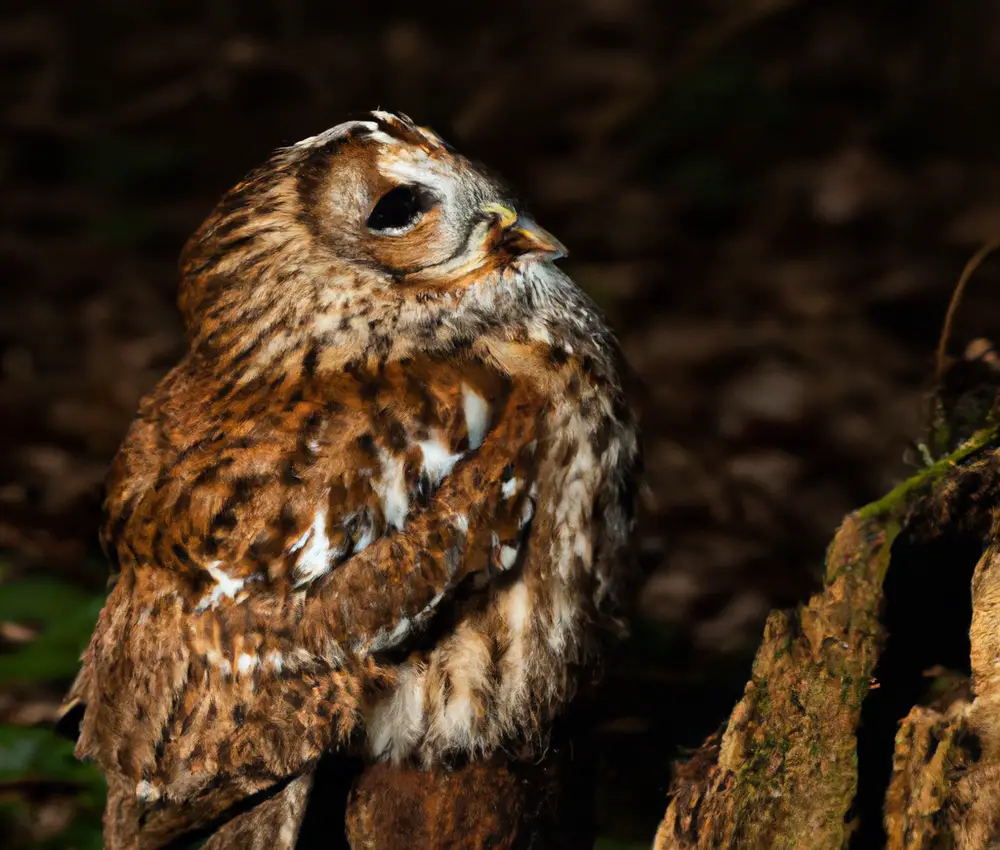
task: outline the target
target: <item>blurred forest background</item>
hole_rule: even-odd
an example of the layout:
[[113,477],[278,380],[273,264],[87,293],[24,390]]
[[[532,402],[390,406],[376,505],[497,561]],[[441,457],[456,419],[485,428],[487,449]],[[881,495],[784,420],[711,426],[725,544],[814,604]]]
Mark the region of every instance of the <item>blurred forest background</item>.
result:
[[[571,248],[565,267],[608,313],[641,380],[648,484],[640,545],[649,574],[633,639],[612,664],[594,710],[600,750],[599,816],[605,849],[648,845],[664,807],[671,760],[715,729],[740,694],[767,610],[804,599],[817,582],[827,541],[844,513],[878,496],[907,474],[907,448],[923,431],[934,351],[950,291],[967,257],[1000,231],[1000,4],[982,0],[843,0],[577,0],[488,4],[440,0],[424,18],[413,3],[202,0],[5,0],[0,7],[0,622],[0,846],[98,848],[102,782],[50,728],[103,599],[107,571],[96,542],[102,476],[139,402],[181,353],[181,325],[174,305],[177,251],[219,196],[271,150],[376,106],[404,111],[505,176],[529,202],[535,217]],[[974,336],[1000,333],[999,262],[980,270],[957,320],[955,354]]]

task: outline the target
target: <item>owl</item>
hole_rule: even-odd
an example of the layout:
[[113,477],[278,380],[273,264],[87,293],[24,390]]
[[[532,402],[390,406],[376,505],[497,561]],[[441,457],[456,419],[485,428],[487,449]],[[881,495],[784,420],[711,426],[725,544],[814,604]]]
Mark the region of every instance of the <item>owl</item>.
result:
[[108,475],[102,540],[116,575],[70,697],[84,707],[77,753],[96,762],[109,781],[104,835],[107,848],[159,848],[193,832],[215,834],[208,847],[237,846],[241,813],[267,806],[254,828],[256,846],[293,847],[316,763],[339,755],[427,766],[486,757],[501,748],[541,749],[548,726],[599,665],[603,649],[624,631],[633,572],[629,544],[641,460],[636,427],[621,386],[621,352],[598,310],[555,264],[564,246],[523,213],[502,185],[407,116],[378,111],[278,150],[226,195],[182,250],[179,303],[187,330],[187,354],[144,400]]

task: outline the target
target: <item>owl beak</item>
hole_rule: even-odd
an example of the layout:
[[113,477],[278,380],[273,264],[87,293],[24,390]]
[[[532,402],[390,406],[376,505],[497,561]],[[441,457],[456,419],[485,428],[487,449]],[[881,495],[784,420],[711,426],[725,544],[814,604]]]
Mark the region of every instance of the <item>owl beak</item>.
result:
[[551,234],[536,224],[532,219],[518,214],[508,206],[496,203],[484,205],[483,211],[496,216],[501,234],[499,245],[515,256],[530,256],[534,258],[552,260],[564,257],[568,254],[567,248]]

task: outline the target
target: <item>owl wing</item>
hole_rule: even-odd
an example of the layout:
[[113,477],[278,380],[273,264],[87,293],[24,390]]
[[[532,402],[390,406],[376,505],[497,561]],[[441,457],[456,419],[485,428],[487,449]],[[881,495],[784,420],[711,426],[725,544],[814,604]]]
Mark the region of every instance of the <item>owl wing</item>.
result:
[[[439,382],[459,395],[436,410],[411,385],[427,379],[412,367],[399,375],[380,376],[377,387],[338,387],[334,412],[322,420],[306,395],[292,404],[295,426],[245,434],[230,424],[226,446],[198,445],[197,429],[164,422],[169,403],[139,422],[146,439],[125,450],[110,492],[109,536],[122,568],[84,660],[88,693],[77,753],[95,758],[108,775],[113,792],[105,830],[122,846],[159,847],[188,830],[204,827],[254,799],[265,800],[291,778],[306,775],[323,752],[352,741],[364,706],[392,679],[392,671],[376,664],[377,652],[403,646],[468,574],[506,565],[503,549],[530,519],[534,451],[538,441],[541,404],[527,387],[482,388],[470,406],[469,378]],[[172,466],[150,463],[150,440],[168,442]],[[256,489],[244,483],[251,474],[259,478]],[[231,449],[235,439],[247,455]]]

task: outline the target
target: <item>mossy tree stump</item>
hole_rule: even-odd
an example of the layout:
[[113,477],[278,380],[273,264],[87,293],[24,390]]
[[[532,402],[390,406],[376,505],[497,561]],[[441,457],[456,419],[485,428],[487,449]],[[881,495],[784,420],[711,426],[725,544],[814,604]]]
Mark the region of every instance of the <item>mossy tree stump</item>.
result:
[[[656,850],[704,848],[846,848],[860,823],[855,808],[859,782],[858,730],[885,636],[882,615],[886,575],[893,558],[893,544],[902,533],[934,538],[957,526],[980,536],[986,549],[972,581],[971,689],[957,688],[936,705],[917,706],[903,719],[895,741],[892,774],[880,816],[891,848],[992,848],[1000,836],[1000,525],[994,519],[1000,512],[1000,439],[992,426],[977,432],[953,454],[923,469],[883,499],[846,517],[828,549],[823,589],[793,613],[777,612],[770,615],[745,693],[721,731],[711,737],[691,759],[677,767],[666,813],[654,841]],[[942,562],[940,571],[953,570],[956,565]]]

